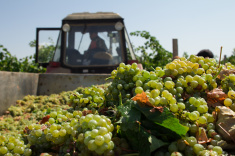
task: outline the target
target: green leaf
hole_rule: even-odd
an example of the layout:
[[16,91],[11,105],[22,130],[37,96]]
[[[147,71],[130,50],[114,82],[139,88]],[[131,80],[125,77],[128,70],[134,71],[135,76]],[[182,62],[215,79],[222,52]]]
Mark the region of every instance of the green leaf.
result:
[[150,152],[152,152],[161,147],[169,144],[170,143],[164,142],[161,140],[157,138],[153,135],[151,135],[151,137],[150,135],[148,139],[151,145],[150,146]]
[[131,145],[133,150],[139,151],[139,156],[150,156],[151,152],[150,151],[150,145],[151,145],[148,139],[150,136],[150,134],[143,130],[143,129],[140,125],[140,127],[139,131],[134,131],[131,129],[127,129],[125,132],[127,139]]
[[149,107],[145,106],[146,107],[141,107],[137,104],[136,103],[135,107],[144,114],[147,119],[155,123],[156,124],[161,126],[167,129],[168,129],[176,134],[175,138],[176,137],[180,137],[179,138],[186,135],[187,131],[188,131],[188,127],[184,126],[180,124],[178,119],[169,111],[170,110],[164,107],[163,112],[156,110],[153,112],[149,111],[154,108],[153,107]]

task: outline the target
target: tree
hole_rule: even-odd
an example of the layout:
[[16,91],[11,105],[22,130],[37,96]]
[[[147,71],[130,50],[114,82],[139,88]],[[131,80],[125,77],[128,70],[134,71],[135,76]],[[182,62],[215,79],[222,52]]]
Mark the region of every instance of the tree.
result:
[[0,45],[0,71],[5,71],[20,72],[24,72],[39,73],[43,73],[47,70],[45,68],[41,67],[37,66],[39,65],[35,63],[35,60],[33,56],[25,57],[21,59],[18,60],[17,57],[13,56],[3,45]]
[[[49,43],[42,45],[39,46],[38,49],[39,47],[38,58],[39,62],[48,62],[52,60],[55,49],[54,41],[49,37],[49,39],[48,37]],[[34,40],[30,42],[29,45],[31,47],[36,47],[36,40]]]
[[140,52],[141,54],[142,55],[137,57],[139,62],[142,63],[144,69],[149,70],[151,70],[153,66],[154,67],[158,67],[156,66],[162,67],[166,65],[168,63],[172,61],[172,53],[164,49],[160,44],[156,37],[150,35],[150,33],[146,31],[138,31],[134,32],[131,32],[130,35],[133,36],[138,36],[143,38],[146,39],[146,42],[144,43],[145,44],[134,49],[137,53]]
[[187,60],[189,57],[189,56],[187,52],[184,52],[183,54],[183,58],[184,56]]

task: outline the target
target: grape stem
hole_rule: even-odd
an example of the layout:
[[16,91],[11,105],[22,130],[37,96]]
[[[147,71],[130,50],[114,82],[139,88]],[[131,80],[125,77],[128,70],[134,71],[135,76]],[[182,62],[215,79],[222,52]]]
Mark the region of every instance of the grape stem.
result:
[[156,71],[151,65],[151,69],[156,72]]

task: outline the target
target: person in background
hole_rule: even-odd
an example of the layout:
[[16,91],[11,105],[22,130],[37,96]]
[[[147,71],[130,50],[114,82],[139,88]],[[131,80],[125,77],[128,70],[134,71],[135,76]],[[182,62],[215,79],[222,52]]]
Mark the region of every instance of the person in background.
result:
[[214,58],[214,56],[212,52],[213,51],[211,51],[208,49],[204,49],[200,51],[199,51],[197,55],[195,56],[203,56],[204,58],[209,57],[210,58]]
[[92,61],[94,64],[94,55],[100,52],[108,52],[108,49],[106,45],[104,40],[98,36],[98,32],[96,31],[90,31],[89,33],[91,41],[90,46],[89,44],[88,50],[84,52],[83,63],[83,65],[87,65],[92,64]]
[[88,50],[99,49],[103,50],[107,52],[107,50],[108,50],[104,40],[98,36],[98,32],[93,31],[89,33],[90,35],[91,42],[89,47]]

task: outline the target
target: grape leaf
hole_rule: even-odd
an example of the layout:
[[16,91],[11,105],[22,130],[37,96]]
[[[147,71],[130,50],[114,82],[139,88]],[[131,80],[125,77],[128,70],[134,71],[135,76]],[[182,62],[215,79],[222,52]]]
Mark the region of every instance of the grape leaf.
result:
[[152,152],[161,147],[170,144],[168,142],[164,142],[161,140],[157,138],[153,135],[151,135],[148,139],[151,145],[150,146],[150,152]]
[[178,119],[168,110],[170,109],[165,108],[164,107],[163,112],[157,111],[153,112],[151,111],[152,107],[146,107],[148,106],[142,107],[141,107],[137,104],[136,103],[135,108],[136,108],[143,113],[146,118],[151,121],[152,121],[156,124],[161,126],[167,129],[168,129],[176,134],[176,137],[180,137],[185,136],[188,130],[188,128],[180,124]]

